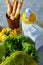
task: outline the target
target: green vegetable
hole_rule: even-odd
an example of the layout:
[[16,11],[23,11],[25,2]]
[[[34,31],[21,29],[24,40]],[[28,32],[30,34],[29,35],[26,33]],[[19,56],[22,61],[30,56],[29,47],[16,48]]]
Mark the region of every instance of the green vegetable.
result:
[[32,44],[30,44],[26,42],[25,42],[21,45],[23,45],[23,51],[28,53],[32,58],[34,60],[37,62],[39,61],[39,56],[37,51],[36,50],[35,46]]
[[9,30],[6,32],[4,33],[8,36],[12,30],[11,28],[10,30]]
[[4,44],[2,43],[0,43],[0,62],[2,62],[2,58],[6,53],[6,48]]
[[34,43],[30,38],[23,36],[13,36],[15,37],[8,36],[4,42],[4,46],[5,45],[7,49],[5,57],[10,56],[13,52],[18,51],[23,51],[27,53],[31,56],[31,58],[37,62],[39,61],[39,56],[35,48],[35,44]]
[[27,42],[23,42],[25,43],[22,43],[23,47],[23,51],[24,51],[30,54],[34,49],[35,51],[35,46],[34,45]]
[[0,64],[1,65],[37,65],[31,58],[28,54],[22,51],[17,51],[15,52],[10,56],[3,62]]

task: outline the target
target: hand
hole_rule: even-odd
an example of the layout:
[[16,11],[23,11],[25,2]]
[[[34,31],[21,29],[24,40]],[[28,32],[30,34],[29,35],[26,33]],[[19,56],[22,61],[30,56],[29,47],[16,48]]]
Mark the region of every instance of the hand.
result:
[[23,3],[23,0],[19,0],[21,1],[19,3],[18,0],[12,0],[12,4],[11,5],[10,0],[6,0],[7,6],[8,6],[8,10],[7,13],[11,20],[13,20],[18,17],[18,16],[20,13],[21,8]]

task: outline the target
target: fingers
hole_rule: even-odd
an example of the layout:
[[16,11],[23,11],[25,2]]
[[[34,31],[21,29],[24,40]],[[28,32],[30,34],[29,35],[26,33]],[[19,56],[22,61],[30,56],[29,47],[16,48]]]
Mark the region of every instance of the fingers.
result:
[[12,13],[14,16],[17,8],[18,2],[18,1],[16,0],[14,4]]
[[14,15],[15,15],[18,3],[18,1],[16,0],[14,4],[12,13],[10,19],[14,20],[12,19],[14,19]]
[[16,2],[14,1],[16,0],[12,0],[12,3]]
[[14,6],[15,0],[12,0],[12,8]]
[[19,3],[15,14],[15,19],[20,13],[20,5]]
[[20,5],[22,8],[23,0],[20,1]]
[[9,17],[11,13],[11,7],[10,0],[6,0],[6,3],[8,7],[7,13]]
[[17,18],[20,13],[20,3],[17,8],[17,11],[16,11],[14,16],[12,13],[10,19],[14,20],[14,18]]
[[20,13],[21,8],[23,3],[23,0],[21,0],[19,4],[18,2],[18,4],[17,10],[15,16],[16,18]]
[[20,1],[20,3],[18,3],[18,0],[12,0],[12,4],[10,4],[10,0],[6,0],[7,6],[8,6],[8,10],[7,13],[9,17],[10,15],[10,19],[13,20],[15,19],[13,18],[17,18],[20,13],[21,8],[23,3],[23,0]]

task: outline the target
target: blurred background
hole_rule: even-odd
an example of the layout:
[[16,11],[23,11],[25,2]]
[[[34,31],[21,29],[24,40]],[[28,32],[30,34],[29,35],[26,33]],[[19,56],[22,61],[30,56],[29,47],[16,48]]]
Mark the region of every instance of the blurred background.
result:
[[[29,8],[32,8],[33,11],[35,11],[37,17],[37,20],[41,21],[42,23],[43,24],[43,0],[24,0],[24,3],[22,9],[21,9],[21,13],[27,8],[29,7]],[[7,11],[6,0],[0,0],[0,25],[2,25],[3,27],[7,27],[8,25],[7,24],[5,15],[6,15],[6,11]],[[43,26],[43,25],[42,26]]]
[[[24,2],[23,6],[21,10],[21,15],[22,13],[25,9],[29,7],[30,9],[31,7],[33,11],[35,11],[37,17],[37,21],[38,20],[42,22],[42,27],[43,25],[43,0],[24,0]],[[4,27],[5,27],[9,26],[7,25],[6,16],[7,7],[6,4],[6,0],[0,0],[0,25]],[[39,49],[38,50],[40,57],[40,63],[39,61],[38,65],[43,65],[43,46]],[[43,43],[43,42],[42,41],[42,43]]]

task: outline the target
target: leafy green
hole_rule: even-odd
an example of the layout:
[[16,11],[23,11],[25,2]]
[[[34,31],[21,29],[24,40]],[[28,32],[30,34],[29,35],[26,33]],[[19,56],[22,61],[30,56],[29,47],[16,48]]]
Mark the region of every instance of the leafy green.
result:
[[4,42],[4,46],[5,45],[7,49],[5,57],[9,56],[14,52],[18,50],[19,51],[23,51],[27,53],[31,56],[31,58],[37,62],[39,61],[39,56],[36,50],[34,42],[29,38],[25,36],[20,36],[22,35],[18,36],[13,36],[15,37],[8,36]]
[[2,62],[2,58],[6,53],[6,48],[4,44],[2,43],[0,43],[0,62]]
[[39,61],[39,56],[37,51],[36,50],[35,46],[26,42],[26,44],[24,41],[23,46],[23,51],[28,53],[32,58],[33,59],[37,62]]

